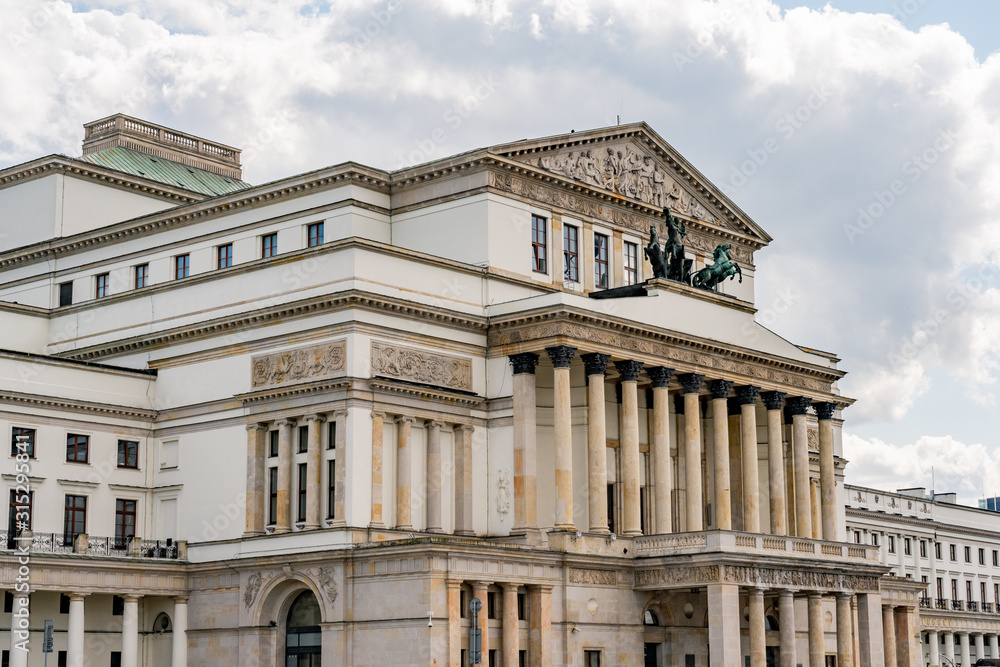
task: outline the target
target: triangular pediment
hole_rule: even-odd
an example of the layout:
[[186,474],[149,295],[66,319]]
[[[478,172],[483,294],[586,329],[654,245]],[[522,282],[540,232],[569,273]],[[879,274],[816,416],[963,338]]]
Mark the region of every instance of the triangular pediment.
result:
[[567,179],[612,192],[617,195],[637,200],[656,208],[668,207],[676,214],[711,224],[754,239],[761,245],[765,245],[772,239],[712,183],[699,172],[645,123],[625,125],[522,141],[491,147],[489,152],[524,163]]

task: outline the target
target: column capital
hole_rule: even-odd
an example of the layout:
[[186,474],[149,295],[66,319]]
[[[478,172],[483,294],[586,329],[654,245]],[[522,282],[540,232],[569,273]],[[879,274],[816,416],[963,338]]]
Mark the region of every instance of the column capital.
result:
[[309,422],[314,422],[312,421],[323,423],[328,419],[325,415],[315,413],[308,415],[304,418],[304,421]]
[[539,355],[534,353],[527,352],[509,355],[509,359],[513,367],[513,374],[534,374],[539,360]]
[[827,402],[817,402],[812,404],[812,405],[816,412],[819,420],[831,420],[837,407],[837,403]]
[[446,579],[446,586],[451,589],[460,588],[464,584],[464,580],[450,579]]
[[650,379],[654,388],[667,388],[670,380],[674,373],[674,369],[665,367],[650,367],[646,369],[647,375]]
[[783,406],[786,396],[786,392],[776,391],[766,391],[761,393],[761,397],[768,411],[769,410],[780,410]]
[[247,432],[264,431],[268,430],[268,426],[264,423],[247,423],[246,428]]
[[807,593],[807,597],[810,601],[815,600],[820,600],[824,597],[824,593],[817,591],[810,591]]
[[614,361],[615,367],[619,374],[621,382],[636,382],[644,362],[629,360]]
[[416,421],[415,417],[407,415],[398,415],[395,419],[396,423],[401,424],[412,424]]
[[298,421],[293,418],[286,418],[277,419],[275,423],[278,427],[285,426],[294,427]]
[[683,394],[695,394],[699,393],[704,379],[704,375],[692,373],[686,373],[678,376],[678,379],[681,385]]
[[471,424],[463,423],[458,423],[453,426],[453,431],[456,433],[471,433],[475,430],[475,426]]
[[761,388],[753,385],[746,385],[742,386],[737,386],[735,390],[737,402],[741,405],[755,405],[757,398],[761,391]]
[[706,383],[713,400],[718,399],[724,399],[728,397],[733,385],[733,381],[717,379],[706,382]]
[[516,592],[517,590],[522,584],[521,582],[497,582],[497,585],[501,586],[504,591],[509,591]]
[[426,420],[425,425],[429,428],[436,429],[440,429],[445,426],[444,422],[439,420],[433,419],[435,420]]
[[338,419],[342,417],[348,417],[348,410],[343,408],[333,411],[333,418]]
[[387,416],[386,412],[377,410],[373,410],[371,413],[372,420],[377,419],[385,420]]
[[[90,594],[88,593],[71,592],[67,594],[71,602],[72,601],[83,601],[85,597],[86,597]],[[14,593],[15,597],[19,594]]]
[[178,595],[173,597],[175,604],[187,604],[189,596],[185,595]]
[[127,603],[137,603],[140,598],[144,596],[136,594],[127,594],[122,596],[124,601]]
[[564,345],[545,348],[555,368],[569,368],[577,351],[577,348],[571,347]]
[[472,581],[471,585],[474,591],[482,591],[487,589],[494,582],[486,581]]
[[610,360],[610,355],[601,353],[586,353],[581,355],[581,359],[584,363],[587,376],[598,375],[602,376],[606,374],[607,366]]
[[799,396],[789,397],[785,401],[792,416],[799,415],[805,415],[812,400],[811,398]]

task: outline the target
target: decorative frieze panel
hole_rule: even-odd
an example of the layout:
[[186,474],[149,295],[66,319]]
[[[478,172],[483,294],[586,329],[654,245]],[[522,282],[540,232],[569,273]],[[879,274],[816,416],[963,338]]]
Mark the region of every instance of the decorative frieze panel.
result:
[[596,585],[605,586],[617,586],[617,575],[615,571],[611,570],[600,570],[590,569],[570,568],[568,574],[568,579],[569,583],[576,584]]
[[637,570],[635,574],[635,587],[648,587],[660,585],[666,586],[675,585],[685,585],[719,583],[719,566],[711,565],[709,566],[687,566],[651,569],[652,570]]
[[252,361],[252,379],[254,388],[258,388],[295,382],[331,377],[344,373],[346,365],[346,341],[343,340],[254,357]]
[[879,590],[879,578],[874,576],[808,571],[797,569],[774,569],[751,566],[726,565],[723,569],[723,582],[755,586],[793,587],[808,590],[817,590],[874,592]]
[[428,352],[420,349],[396,345],[379,341],[373,341],[371,347],[371,367],[372,375],[404,380],[463,391],[473,391],[471,360],[452,356]]

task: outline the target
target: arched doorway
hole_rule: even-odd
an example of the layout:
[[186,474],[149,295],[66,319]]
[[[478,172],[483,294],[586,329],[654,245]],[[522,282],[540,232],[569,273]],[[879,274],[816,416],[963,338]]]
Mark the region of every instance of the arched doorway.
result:
[[288,613],[286,627],[286,638],[285,667],[321,667],[321,616],[318,602],[314,594],[310,591],[303,591],[293,602]]

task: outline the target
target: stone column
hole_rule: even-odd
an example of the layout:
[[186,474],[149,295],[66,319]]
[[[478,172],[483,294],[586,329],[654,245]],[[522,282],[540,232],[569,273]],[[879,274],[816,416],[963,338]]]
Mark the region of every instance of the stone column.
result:
[[984,637],[981,633],[977,633],[974,637],[975,655],[976,660],[986,657],[985,650],[984,641]]
[[689,373],[678,376],[684,398],[685,448],[686,519],[686,530],[693,532],[703,530],[703,521],[704,503],[702,491],[702,476],[701,463],[702,453],[701,430],[701,412],[698,392],[705,376],[697,374]]
[[710,652],[710,667],[729,667],[741,664],[740,623],[739,586],[732,584],[707,584],[708,610],[708,629]]
[[462,612],[461,605],[461,590],[462,580],[447,580],[448,640],[448,665],[461,665],[461,649],[462,637],[461,616]]
[[426,484],[427,488],[426,505],[426,531],[434,533],[443,533],[442,522],[441,493],[441,479],[442,475],[441,462],[441,429],[443,425],[440,421],[428,421],[427,426],[427,471]]
[[681,393],[673,394],[676,430],[678,441],[676,448],[677,463],[675,484],[676,492],[674,502],[677,506],[675,529],[679,532],[684,532],[688,531],[686,510],[687,504],[687,493],[686,470],[687,466],[685,453],[686,441],[686,418],[684,414],[685,398]]
[[400,530],[412,530],[411,507],[411,485],[412,481],[411,462],[411,448],[412,425],[415,421],[413,417],[407,416],[398,416],[397,421],[396,502],[396,527]]
[[629,536],[641,535],[640,471],[639,432],[637,389],[637,379],[643,363],[629,360],[614,362],[620,376],[622,395],[620,427],[620,443],[622,458],[623,494],[623,534]]
[[455,535],[474,536],[472,520],[472,436],[474,432],[474,427],[470,425],[457,425],[454,429],[455,485],[454,499],[455,503]]
[[837,639],[837,664],[849,666],[854,664],[854,656],[853,652],[854,644],[852,628],[853,624],[851,604],[852,595],[846,593],[837,594],[836,611]]
[[955,650],[954,633],[948,631],[943,632],[944,642],[944,656],[953,664],[955,663]]
[[266,514],[265,503],[266,492],[265,487],[266,482],[265,459],[266,438],[268,430],[266,424],[252,423],[246,425],[247,433],[247,468],[246,491],[246,519],[245,536],[265,535]]
[[888,666],[894,666],[898,664],[897,659],[895,631],[895,624],[893,607],[885,604],[882,608],[883,643],[885,655],[885,664]]
[[83,667],[85,663],[85,643],[84,639],[85,615],[84,595],[70,593],[70,599],[68,624],[67,663],[68,667]]
[[379,528],[384,527],[383,518],[383,445],[385,412],[373,411],[371,415],[372,419],[372,459],[371,526]]
[[334,508],[327,508],[332,518],[331,525],[336,526],[346,526],[346,488],[347,484],[346,467],[346,443],[347,421],[348,412],[344,410],[339,410],[334,413],[334,423],[330,426],[335,428],[335,454],[334,473],[335,477],[334,498]]
[[766,648],[765,629],[764,596],[763,590],[759,588],[752,588],[749,592],[748,598],[749,606],[749,633],[750,655],[750,667],[766,667]]
[[529,664],[533,667],[552,667],[551,644],[551,595],[552,585],[539,585],[532,587],[529,593]]
[[183,596],[174,597],[174,611],[172,629],[172,652],[171,667],[186,667],[187,663],[187,642],[186,638],[187,622],[187,608],[188,598]]
[[137,667],[138,661],[138,597],[131,595],[125,595],[124,602],[122,623],[121,656],[121,667]]
[[598,353],[581,354],[588,380],[588,501],[589,527],[591,532],[609,533],[606,497],[607,477],[607,446],[605,400],[605,374],[610,355]]
[[[14,597],[11,618],[9,657],[11,667],[26,667],[29,653],[33,646],[30,641],[30,617],[29,613],[30,603],[28,594],[15,592]],[[82,628],[80,629],[81,641],[78,662],[74,664],[82,667],[83,663],[82,648]]]
[[792,439],[795,500],[796,536],[800,537],[809,538],[813,536],[811,516],[811,492],[809,478],[809,463],[806,414],[811,399],[806,397],[791,397],[786,400],[793,419]]
[[[517,596],[518,584],[511,582],[503,583],[502,638],[502,664],[506,667],[519,667],[519,629],[517,609]],[[488,664],[488,655],[483,661]]]
[[897,649],[897,659],[901,665],[915,665],[922,662],[922,646],[916,643],[915,637],[919,631],[916,622],[916,607],[899,606],[895,610]]
[[780,667],[796,667],[796,644],[794,594],[792,590],[782,589],[779,593],[779,623]]
[[770,532],[775,535],[788,535],[787,516],[785,469],[782,424],[782,408],[786,394],[778,391],[763,392],[761,396],[767,410],[768,440],[769,504]]
[[480,581],[472,582],[473,592],[473,597],[479,599],[481,604],[481,609],[478,616],[478,627],[482,633],[481,649],[482,655],[482,662],[487,664],[489,652],[488,629],[488,582]]
[[653,392],[653,409],[652,432],[650,437],[654,476],[654,505],[655,521],[654,534],[670,533],[672,529],[672,515],[671,496],[673,487],[669,419],[669,395],[668,384],[674,369],[662,367],[656,367],[645,370],[652,382]]
[[971,667],[972,663],[970,653],[969,635],[966,631],[959,634],[960,650],[961,667]]
[[929,663],[931,667],[939,667],[940,663],[939,648],[940,640],[938,631],[933,630],[928,632],[929,638]]
[[714,502],[714,528],[722,530],[732,530],[732,513],[729,447],[728,410],[727,399],[733,383],[726,380],[709,380],[707,385],[711,395],[713,427],[715,497]]
[[820,506],[820,501],[819,480],[815,478],[810,478],[810,507],[811,513],[810,520],[812,531],[812,539],[821,539]]
[[742,457],[743,515],[744,531],[756,533],[761,532],[760,521],[760,502],[756,411],[756,401],[761,388],[751,385],[737,387],[736,394],[741,411],[740,420],[740,432]]
[[293,431],[296,421],[288,418],[276,421],[279,430],[278,453],[277,489],[276,496],[277,512],[275,533],[286,533],[291,530],[292,520],[291,489],[294,488],[293,479],[294,470],[292,449]]
[[577,349],[566,346],[557,346],[545,349],[552,361],[554,369],[553,439],[555,452],[555,516],[554,529],[575,531],[573,504],[572,440],[570,366]]
[[[820,465],[820,507],[822,531],[822,540],[837,541],[837,518],[833,428],[833,417],[837,404],[830,402],[820,402],[812,404],[818,416],[819,459]],[[902,553],[902,545],[900,545],[900,553]]]
[[513,532],[523,532],[527,530],[537,530],[537,494],[536,419],[535,369],[538,362],[538,355],[533,353],[522,353],[509,356],[513,369],[513,401],[514,493],[515,522]]
[[306,506],[305,529],[320,529],[321,491],[322,424],[326,421],[326,416],[319,414],[313,414],[306,417],[306,421],[308,425]]
[[1000,658],[1000,637],[995,634],[989,636],[990,656],[988,657],[996,658]]
[[891,663],[885,662],[885,655],[884,651],[881,606],[881,596],[877,593],[859,594],[857,595],[858,609],[858,618],[860,667],[882,667]]
[[823,612],[823,596],[818,593],[809,593],[808,598],[808,639],[809,661],[810,667],[825,667],[825,640]]

